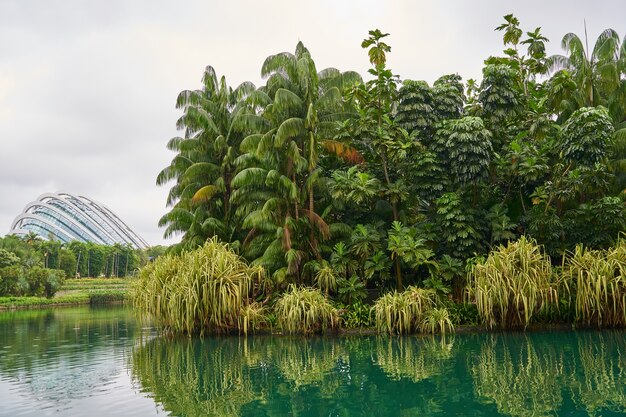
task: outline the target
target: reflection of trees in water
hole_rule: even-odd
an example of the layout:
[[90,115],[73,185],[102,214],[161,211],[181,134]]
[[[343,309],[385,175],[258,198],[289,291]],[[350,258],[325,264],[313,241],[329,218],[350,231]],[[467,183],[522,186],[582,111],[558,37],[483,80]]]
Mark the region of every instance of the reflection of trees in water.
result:
[[377,339],[376,348],[376,362],[389,378],[396,380],[407,378],[413,382],[417,382],[439,374],[445,369],[445,360],[453,357],[454,338],[433,337],[417,338],[413,337],[401,338],[393,337]]
[[156,401],[162,404],[165,409],[175,415],[205,415],[236,416],[240,415],[241,406],[257,399],[262,401],[263,395],[252,388],[250,373],[251,367],[260,361],[260,357],[256,357],[255,351],[244,347],[247,339],[237,339],[237,343],[233,343],[231,338],[206,343],[196,339],[172,340],[156,338],[134,349],[132,357],[132,376],[141,383],[145,390],[152,392]]
[[299,392],[300,388],[317,387],[322,395],[331,395],[341,384],[341,375],[334,369],[345,359],[337,342],[329,339],[303,339],[257,337],[253,338],[195,339],[178,340],[154,339],[136,348],[133,354],[133,376],[149,391],[153,392],[156,400],[162,403],[165,409],[175,414],[232,416],[239,415],[242,407],[253,401],[266,402],[269,393],[292,397],[291,402],[296,405],[304,400],[304,395]]
[[564,345],[538,343],[536,339],[526,335],[521,336],[521,342],[506,335],[491,336],[491,343],[484,343],[477,358],[470,360],[476,394],[485,400],[496,405],[499,412],[515,416],[553,416],[559,411],[565,396],[571,396],[577,407],[584,409],[591,415],[600,415],[603,410],[622,413],[626,410],[626,357],[624,332],[593,332],[562,335],[567,342],[576,342],[578,349],[569,349]]
[[[231,416],[245,414],[246,410],[262,408],[267,415],[346,415],[354,415],[355,407],[366,410],[375,405],[374,414],[394,416],[403,411],[428,410],[429,415],[435,414],[442,404],[428,398],[429,393],[416,390],[414,383],[431,375],[453,356],[452,339],[418,338],[342,338],[254,337],[250,338],[237,338],[168,340],[158,338],[136,347],[133,356],[133,377],[163,405],[164,409],[176,415],[210,415]],[[403,381],[391,381],[376,369],[396,376]],[[404,406],[398,401],[398,395],[403,398]]]
[[579,372],[571,377],[570,387],[577,403],[582,408],[586,409],[589,415],[597,415],[604,409],[619,413],[626,413],[626,348],[623,332],[594,332],[580,334],[578,341],[578,359],[580,363]]
[[[555,415],[573,406],[570,396],[579,408],[596,415],[603,411],[621,412],[626,403],[624,342],[622,333],[595,333],[583,334],[565,333],[557,336],[525,334],[457,336],[453,338],[427,337],[389,337],[312,338],[282,337],[221,338],[172,340],[157,338],[136,347],[133,356],[133,376],[167,410],[176,415],[211,415],[228,416],[260,413],[269,416],[337,415],[346,416],[378,414],[382,416],[459,414],[471,406],[478,413],[489,415],[495,406],[500,413],[513,416],[542,416]],[[473,377],[469,380],[464,377],[467,371]]]
[[475,362],[471,367],[476,393],[488,402],[495,403],[499,412],[513,416],[551,416],[559,408],[562,401],[561,390],[562,378],[564,374],[562,357],[557,354],[554,349],[550,349],[538,351],[525,334],[520,342],[516,342],[514,347],[509,347],[507,336],[491,336],[491,341],[485,341]]
[[58,308],[54,310],[43,310],[0,312],[0,334],[2,338],[0,361],[0,371],[5,375],[12,375],[61,362],[73,362],[90,359],[100,354],[105,345],[108,350],[119,337],[132,339],[134,337],[135,323],[132,315],[121,309],[92,309],[85,308]]
[[335,371],[338,366],[344,366],[349,364],[349,359],[341,345],[336,339],[326,339],[320,338],[306,339],[277,338],[268,352],[271,356],[272,361],[284,378],[290,381],[292,388],[296,390],[303,386],[318,385],[323,396],[327,396],[333,393],[341,384],[340,373]]

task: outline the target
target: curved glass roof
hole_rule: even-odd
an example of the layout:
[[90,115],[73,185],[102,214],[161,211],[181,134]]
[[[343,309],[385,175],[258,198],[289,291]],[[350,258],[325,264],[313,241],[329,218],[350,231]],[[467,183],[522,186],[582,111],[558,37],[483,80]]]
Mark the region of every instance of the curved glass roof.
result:
[[86,197],[63,193],[49,193],[43,194],[34,201],[28,204],[20,215],[16,217],[12,224],[9,234],[23,235],[33,231],[46,240],[51,236],[63,242],[77,241],[111,245],[117,243],[130,245],[136,248],[147,248],[149,245],[115,214],[105,206]]

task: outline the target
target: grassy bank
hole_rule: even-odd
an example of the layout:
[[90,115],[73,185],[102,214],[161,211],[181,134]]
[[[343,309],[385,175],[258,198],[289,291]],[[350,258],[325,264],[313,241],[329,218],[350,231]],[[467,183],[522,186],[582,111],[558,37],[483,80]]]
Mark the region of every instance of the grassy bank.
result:
[[68,279],[55,296],[51,298],[39,297],[0,297],[0,310],[13,309],[22,309],[46,307],[51,306],[73,305],[86,304],[103,304],[123,302],[126,298],[129,286],[132,281],[132,278],[81,278],[79,279]]

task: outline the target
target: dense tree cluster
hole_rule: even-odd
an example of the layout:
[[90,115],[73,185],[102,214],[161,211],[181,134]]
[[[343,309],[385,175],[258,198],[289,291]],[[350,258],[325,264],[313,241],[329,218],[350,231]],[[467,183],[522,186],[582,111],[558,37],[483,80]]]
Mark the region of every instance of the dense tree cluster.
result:
[[65,277],[72,277],[76,276],[89,277],[105,276],[110,277],[123,277],[133,273],[145,262],[148,255],[127,245],[104,245],[74,241],[67,244],[53,240],[43,240],[34,233],[30,233],[22,237],[10,235],[0,239],[0,268],[17,265],[26,269],[37,267],[62,270]]
[[580,242],[591,248],[607,248],[626,227],[626,43],[612,30],[603,31],[591,51],[577,35],[567,34],[563,39],[564,56],[548,56],[540,29],[524,33],[515,17],[509,14],[497,29],[504,33],[504,54],[486,59],[481,83],[455,75],[443,75],[430,86],[426,81],[402,80],[386,66],[391,47],[385,42],[386,34],[374,29],[362,43],[372,65],[367,82],[356,73],[329,68],[318,71],[309,51],[299,42],[294,53],[281,53],[268,57],[260,69],[266,85],[257,87],[247,81],[233,90],[207,66],[201,89],[181,92],[176,103],[183,113],[176,125],[184,134],[169,141],[168,148],[176,153],[170,165],[159,174],[157,184],[173,183],[167,200],[172,209],[160,219],[166,235],[184,234],[177,250],[197,248],[213,235],[230,244],[246,259],[266,269],[278,286],[294,283],[317,284],[328,293],[358,285],[401,288],[417,282],[444,292],[462,285],[466,263],[486,254],[492,246],[527,235],[537,240],[558,263],[559,256]]

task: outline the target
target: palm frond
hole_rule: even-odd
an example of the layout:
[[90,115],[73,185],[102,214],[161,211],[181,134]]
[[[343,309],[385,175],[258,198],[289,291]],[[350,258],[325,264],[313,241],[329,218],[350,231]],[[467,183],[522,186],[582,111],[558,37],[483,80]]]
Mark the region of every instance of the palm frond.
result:
[[238,173],[232,180],[231,185],[235,188],[239,188],[245,186],[260,186],[265,184],[266,177],[268,172],[266,169],[258,167],[250,167],[252,168],[247,168]]
[[287,52],[283,52],[278,54],[269,56],[265,59],[261,69],[261,75],[264,79],[273,73],[278,72],[283,72],[287,73],[293,66],[295,62],[295,56],[292,54]]
[[281,147],[288,139],[292,139],[305,134],[304,121],[300,118],[290,118],[281,123],[276,133],[274,141],[274,147]]
[[183,179],[186,181],[193,181],[199,178],[210,178],[220,171],[220,167],[212,163],[208,162],[196,162],[190,166],[186,169],[183,175]]
[[195,192],[195,193],[191,199],[191,201],[195,204],[205,203],[209,201],[219,192],[219,188],[214,185],[206,185]]
[[309,219],[310,224],[318,230],[324,239],[330,238],[330,230],[328,224],[316,213],[312,211],[305,209],[301,209],[302,213]]
[[357,165],[363,163],[364,159],[357,149],[345,143],[334,140],[325,140],[320,142],[323,148],[330,153],[334,154],[345,161],[349,163]]
[[304,105],[303,101],[298,95],[293,92],[283,88],[279,88],[276,92],[274,98],[274,105],[275,109],[281,112],[288,114],[300,113],[303,111]]

